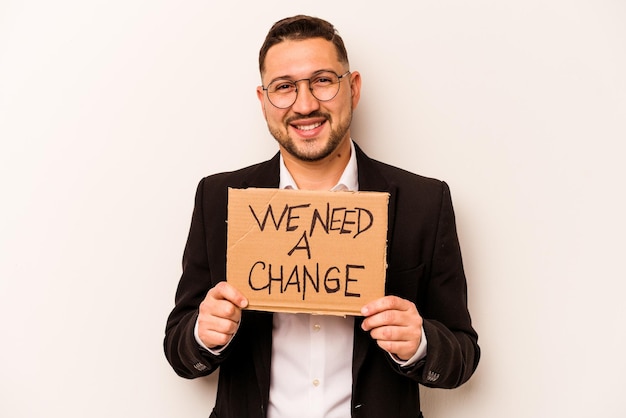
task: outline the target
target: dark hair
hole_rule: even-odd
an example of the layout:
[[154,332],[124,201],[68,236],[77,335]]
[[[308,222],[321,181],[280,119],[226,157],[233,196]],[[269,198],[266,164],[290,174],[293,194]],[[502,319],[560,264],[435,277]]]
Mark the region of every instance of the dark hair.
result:
[[273,46],[287,40],[304,40],[314,38],[323,38],[333,43],[336,49],[339,61],[346,64],[349,63],[346,49],[343,40],[331,23],[319,18],[303,15],[298,15],[280,20],[273,25],[267,35],[259,53],[259,69],[262,74],[265,68],[265,60],[268,50]]

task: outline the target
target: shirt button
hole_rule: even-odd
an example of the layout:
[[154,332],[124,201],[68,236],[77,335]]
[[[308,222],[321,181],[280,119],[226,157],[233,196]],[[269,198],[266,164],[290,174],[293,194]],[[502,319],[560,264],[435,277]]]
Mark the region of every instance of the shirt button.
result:
[[321,330],[321,326],[319,324],[315,324],[313,327],[313,329],[315,332],[319,332]]
[[318,379],[314,379],[313,382],[312,382],[315,387],[319,386],[320,382]]

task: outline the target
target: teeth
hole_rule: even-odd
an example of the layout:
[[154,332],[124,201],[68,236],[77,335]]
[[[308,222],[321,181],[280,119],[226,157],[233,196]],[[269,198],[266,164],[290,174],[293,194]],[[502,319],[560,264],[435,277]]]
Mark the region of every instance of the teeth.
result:
[[323,123],[319,122],[318,123],[307,125],[296,125],[296,127],[300,130],[306,131],[314,129],[318,127]]

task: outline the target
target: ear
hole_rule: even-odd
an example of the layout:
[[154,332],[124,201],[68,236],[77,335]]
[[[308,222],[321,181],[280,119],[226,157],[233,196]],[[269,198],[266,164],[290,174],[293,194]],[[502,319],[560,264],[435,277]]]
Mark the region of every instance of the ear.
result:
[[361,77],[359,71],[355,71],[350,73],[350,83],[352,102],[352,109],[356,109],[357,106],[360,99],[361,81]]
[[265,102],[265,93],[262,86],[258,86],[256,89],[257,97],[260,102],[262,109],[263,115],[266,119]]

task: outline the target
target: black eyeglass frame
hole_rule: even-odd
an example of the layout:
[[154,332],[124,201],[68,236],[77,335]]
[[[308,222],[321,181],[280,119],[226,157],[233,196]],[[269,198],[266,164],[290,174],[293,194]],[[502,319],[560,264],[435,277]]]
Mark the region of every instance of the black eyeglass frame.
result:
[[293,81],[288,81],[295,86],[295,92],[296,94],[293,101],[290,105],[282,107],[275,104],[272,101],[269,94],[269,88],[274,82],[279,81],[286,81],[284,80],[275,80],[269,83],[267,87],[261,86],[263,91],[265,91],[268,101],[275,107],[279,109],[286,109],[291,107],[296,102],[298,94],[298,83],[303,81],[307,81],[308,86],[309,90],[315,99],[322,102],[327,102],[332,100],[336,97],[340,90],[341,82],[343,78],[351,73],[350,69],[340,76],[335,71],[329,70],[325,70],[318,73],[333,73],[338,78],[337,83],[339,86],[335,94],[331,98],[327,99],[320,99],[316,97],[310,84],[311,79],[316,77],[305,78]]

